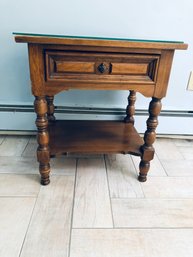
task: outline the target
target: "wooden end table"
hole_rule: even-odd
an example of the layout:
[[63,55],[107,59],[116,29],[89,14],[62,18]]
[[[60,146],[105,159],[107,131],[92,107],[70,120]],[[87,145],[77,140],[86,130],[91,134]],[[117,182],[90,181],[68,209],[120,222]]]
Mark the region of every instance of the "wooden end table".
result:
[[[37,115],[36,124],[38,132],[37,137],[38,144],[37,155],[41,177],[41,185],[47,185],[50,181],[49,177],[50,169],[50,157],[56,155],[70,152],[75,153],[117,153],[132,154],[140,157],[141,161],[139,167],[140,172],[138,179],[142,182],[146,181],[150,163],[154,155],[154,150],[153,146],[156,136],[155,130],[158,124],[158,118],[161,108],[161,99],[165,97],[174,53],[175,49],[187,49],[187,45],[182,42],[137,40],[81,37],[14,33],[16,42],[27,43],[29,52],[29,61],[32,89],[32,93],[35,97],[34,107]],[[129,90],[128,103],[126,110],[126,116],[123,121],[106,121],[56,120],[54,116],[54,95],[64,90],[70,89],[93,90]],[[147,129],[142,140],[134,126],[134,116],[135,110],[136,92],[139,92],[146,97],[152,97],[149,107],[149,117],[147,120]]]

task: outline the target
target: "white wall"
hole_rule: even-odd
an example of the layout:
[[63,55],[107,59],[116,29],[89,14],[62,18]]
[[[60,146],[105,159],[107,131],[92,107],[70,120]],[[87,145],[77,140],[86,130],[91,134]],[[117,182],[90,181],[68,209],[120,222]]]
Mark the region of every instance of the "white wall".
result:
[[[31,1],[25,0],[0,0],[0,90],[1,88],[0,101],[1,104],[32,104],[33,98],[31,95],[28,66],[27,53],[27,48],[25,44],[16,44],[11,33],[14,31],[25,32],[76,35],[84,35],[110,37],[121,37],[145,39],[178,40],[189,43],[189,51],[176,51],[167,98],[163,100],[163,109],[172,110],[193,110],[193,92],[187,92],[186,88],[190,71],[193,70],[193,0],[181,0],[164,0],[160,1],[148,0],[121,0],[117,1],[113,0],[100,0],[96,1],[88,0],[70,0],[72,1],[60,0],[49,1],[43,0],[35,0]],[[124,91],[116,92],[110,91],[106,92],[102,91],[69,91],[61,94],[56,97],[56,104],[63,105],[106,107],[119,107],[124,108],[126,104],[126,98],[128,93]],[[147,99],[139,95],[137,106],[139,108],[147,108]]]

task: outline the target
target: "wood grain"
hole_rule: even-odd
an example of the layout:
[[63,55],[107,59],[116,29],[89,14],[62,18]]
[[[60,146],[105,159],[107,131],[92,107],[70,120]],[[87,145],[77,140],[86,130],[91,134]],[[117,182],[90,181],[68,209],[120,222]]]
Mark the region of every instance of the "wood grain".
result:
[[174,53],[174,50],[164,51],[163,49],[161,56],[161,58],[159,64],[159,68],[157,76],[157,82],[155,88],[154,97],[158,98],[162,98],[166,96],[167,88],[171,70]]
[[[45,91],[47,95],[49,94],[54,95],[60,93],[61,91],[73,89],[76,90],[105,90],[136,90],[134,91],[139,92],[143,95],[147,97],[151,97],[153,95],[155,88],[155,83],[150,81],[150,79],[147,79],[146,83],[143,82],[139,80],[138,83],[134,84],[135,81],[136,83],[135,76],[134,79],[130,81],[129,85],[127,81],[118,80],[114,83],[105,83],[105,79],[101,80],[99,85],[97,79],[96,82],[85,80],[85,81],[72,80],[70,84],[69,85],[69,81],[66,82],[58,80],[53,82],[52,81],[48,81],[46,82]],[[144,80],[144,77],[141,78]]]
[[30,71],[30,75],[32,90],[32,94],[35,96],[44,96],[45,94],[44,75],[44,66],[43,53],[43,49],[41,45],[33,44],[28,44],[29,63]]
[[44,185],[48,185],[50,182],[49,176],[50,172],[50,152],[49,143],[48,122],[48,117],[47,119],[48,108],[47,101],[45,96],[35,96],[34,105],[34,109],[36,113],[37,117],[35,122],[37,129],[37,140],[38,144],[37,153],[37,159],[39,163],[39,170],[41,177],[41,184]]
[[153,160],[155,150],[153,146],[153,144],[156,138],[156,128],[158,124],[158,116],[161,110],[162,105],[160,99],[156,98],[153,97],[149,105],[148,112],[149,110],[149,116],[146,122],[147,126],[147,130],[145,131],[144,138],[144,143],[141,149],[142,154],[141,159],[139,166],[140,171],[138,179],[141,182],[145,182],[147,179],[147,174],[149,170],[150,166],[150,161]]
[[113,226],[112,221],[110,202],[108,188],[105,166],[104,161],[101,157],[101,159],[78,159],[77,174],[75,193],[74,213],[73,218],[73,228],[93,228],[106,227],[108,228]]
[[148,64],[146,63],[142,64],[138,63],[140,64],[125,63],[127,64],[119,63],[113,63],[112,72],[112,74],[146,74],[147,72]]
[[[140,172],[138,179],[142,182],[146,182],[146,178],[154,153],[154,149],[152,145],[156,137],[155,130],[158,123],[157,118],[161,108],[161,100],[166,94],[172,63],[174,52],[177,49],[187,49],[188,45],[181,42],[153,41],[116,39],[68,37],[15,33],[15,38],[16,42],[28,43],[29,62],[32,87],[32,93],[36,98],[34,106],[37,116],[36,123],[38,131],[38,148],[37,153],[42,184],[46,186],[50,182],[49,177],[50,169],[49,158],[53,155],[71,152],[76,153],[130,153],[141,157],[141,161],[139,166]],[[134,120],[133,116],[134,112],[134,93],[131,94],[131,102],[128,106],[127,116],[130,123],[118,126],[109,121],[107,126],[103,121],[99,127],[99,122],[92,123],[87,121],[86,126],[80,121],[71,122],[57,121],[48,129],[48,124],[47,119],[54,121],[54,107],[53,102],[54,96],[64,90],[70,89],[87,90],[128,90],[131,92],[139,92],[147,97],[153,97],[149,107],[149,118],[147,121],[147,129],[144,136],[144,142],[139,136],[132,124]]]
[[95,39],[89,40],[91,39],[73,38],[62,38],[41,36],[20,35],[16,35],[15,37],[15,41],[21,43],[52,44],[56,44],[61,45],[59,44],[66,45],[80,45],[95,46],[122,47],[140,48],[155,49],[187,49],[188,45],[187,44],[179,43],[174,43],[154,42],[142,42],[136,41],[118,40],[107,40]]
[[132,124],[119,121],[78,121],[64,120],[55,122],[49,127],[50,137],[50,145],[51,155],[60,154],[69,152],[74,153],[118,153],[132,153],[139,156],[141,155],[140,148],[143,142],[143,141],[136,131]]
[[61,72],[68,73],[68,72],[73,73],[79,73],[77,72],[84,73],[94,73],[94,63],[78,62],[66,61],[57,61],[56,64],[56,70],[57,72]]
[[[160,57],[159,55],[141,54],[123,54],[87,52],[81,52],[73,51],[75,52],[63,51],[45,51],[46,81],[52,82],[57,82],[58,80],[64,83],[81,82],[88,83],[88,82],[109,84],[107,83],[114,83],[116,88],[118,82],[130,84],[145,84],[150,85],[154,84],[156,77]],[[101,73],[99,69],[100,65],[104,65],[105,69]]]

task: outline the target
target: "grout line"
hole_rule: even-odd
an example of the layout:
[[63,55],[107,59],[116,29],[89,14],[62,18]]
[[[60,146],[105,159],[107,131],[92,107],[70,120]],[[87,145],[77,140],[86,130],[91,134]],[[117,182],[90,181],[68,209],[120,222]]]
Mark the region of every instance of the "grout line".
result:
[[70,229],[69,241],[68,246],[68,257],[70,257],[71,243],[72,234],[73,224],[73,219],[74,209],[75,199],[76,187],[77,175],[78,159],[77,157],[76,162],[75,176],[74,183],[73,198],[71,213]]
[[[130,154],[131,160],[133,164],[135,171],[137,177],[139,174],[139,170],[138,169],[140,168],[137,169],[134,161],[132,157],[134,156]],[[141,157],[139,156],[137,156],[139,159],[139,161],[141,161]],[[135,157],[136,157],[136,156],[135,156]]]
[[[193,175],[184,176],[186,175],[182,176],[180,176],[168,175],[168,179],[169,177],[172,178],[193,178]],[[154,178],[157,177],[157,178],[162,177],[160,176],[159,177],[157,176],[153,176]],[[161,176],[163,177],[161,178],[167,178],[167,176]]]
[[[193,146],[193,144],[191,143],[193,143],[192,139],[187,139],[183,138],[185,139],[178,138],[174,138],[174,144],[178,147],[187,147],[191,146],[189,147]],[[180,142],[178,141],[185,142],[181,144],[182,143],[178,143]]]
[[[135,170],[137,177],[138,178],[136,178],[138,182],[140,187],[143,194],[143,198],[141,199],[145,199],[146,198],[141,182],[138,180],[139,172],[136,167],[135,164],[134,160],[133,160],[132,156],[130,156],[131,160],[131,161],[133,164],[133,166]],[[137,193],[135,191],[136,195],[137,200],[138,198]],[[141,162],[141,159],[140,160]]]
[[114,230],[112,231],[121,230],[171,230],[169,229],[176,230],[183,230],[181,229],[193,230],[193,227],[123,227],[107,228],[102,227],[94,228],[80,228],[76,227],[78,228],[73,228],[73,230]]
[[118,226],[114,229],[145,229],[143,230],[149,229],[154,230],[163,229],[167,230],[170,229],[175,229],[173,230],[177,229],[175,230],[180,229],[193,229],[193,225],[192,227],[163,227],[165,226],[161,227],[118,227]]
[[163,164],[162,163],[161,159],[160,159],[158,154],[157,154],[155,150],[155,154],[157,157],[158,161],[159,161],[161,166],[162,166],[163,169],[166,174],[166,177],[169,177],[169,175],[166,170]]
[[13,172],[15,173],[12,172],[8,173],[1,172],[3,173],[0,172],[0,176],[2,174],[17,175],[20,175],[27,176],[25,175],[30,176],[39,176],[39,173],[20,173],[22,172],[18,173]]
[[[170,138],[171,142],[172,140],[173,146],[174,144],[177,150],[183,158],[184,162],[186,159],[184,155],[183,152],[180,151],[180,147],[178,146],[176,146],[174,139],[171,140]],[[187,146],[186,145],[186,147],[187,147]]]
[[128,198],[124,197],[126,198],[122,197],[119,198],[113,197],[112,200],[134,200],[138,201],[136,200],[145,200],[143,201],[148,200],[156,200],[154,201],[161,200],[169,200],[173,201],[173,200],[177,201],[180,200],[178,201],[183,200],[193,200],[193,196],[190,198],[178,198],[180,197],[176,198],[144,198],[146,199],[142,198]]
[[4,136],[0,144],[1,146],[5,140],[5,138],[8,136]]
[[25,235],[23,240],[19,254],[19,257],[21,256],[24,244],[29,230],[29,226],[30,227],[34,212],[37,202],[41,189],[41,186],[39,189],[38,195],[37,195],[35,203],[32,211],[28,226],[27,227]]
[[58,176],[73,176],[74,178],[75,174],[57,174],[53,173],[55,174],[52,173],[51,177]]
[[25,157],[23,155],[26,149],[29,144],[29,142],[31,137],[30,135],[28,141],[21,154],[21,157]]
[[[154,178],[152,179],[157,178],[191,178],[189,179],[193,178],[193,175],[189,175],[185,176],[187,175],[181,176],[182,175],[178,176],[173,175],[163,176],[154,176],[150,175],[149,174],[148,179],[151,178],[151,179]],[[39,176],[39,173],[35,172],[37,173],[30,173],[14,172],[0,172],[0,176],[3,175],[22,175],[25,176],[23,175],[27,176],[25,175],[29,176],[27,175],[32,176]],[[74,174],[63,174],[51,173],[51,176],[74,176]],[[141,187],[142,184],[141,181],[140,183],[139,181]],[[146,183],[145,181],[144,183]]]
[[[193,148],[192,146],[177,146],[178,150],[182,155],[185,161],[189,160],[193,160],[193,159],[186,158],[185,154],[183,152],[180,148],[183,147],[187,149],[188,149],[188,148],[192,150]],[[187,153],[190,154],[192,153]]]
[[[172,139],[170,138],[170,139],[167,139],[168,142],[170,142],[178,153],[181,155],[182,159],[180,159],[185,161],[186,159],[185,159],[184,155],[179,151],[178,147],[175,145],[174,139]],[[172,160],[175,161],[176,159],[169,159],[169,160]],[[162,141],[162,140],[159,140],[159,141]],[[165,159],[165,160],[168,160],[168,159]],[[157,142],[157,139],[156,142]],[[160,144],[158,143],[158,144]],[[162,149],[163,150],[163,149]],[[156,151],[155,151],[156,152]],[[172,154],[171,154],[172,155]],[[178,159],[177,160],[178,160]]]
[[105,166],[106,174],[107,184],[109,196],[110,205],[111,211],[111,215],[112,219],[113,229],[115,227],[114,222],[114,220],[113,211],[111,198],[110,189],[109,178],[108,173],[107,169],[108,171],[106,159],[106,155],[103,155],[103,158]]
[[[129,200],[156,200],[154,201],[159,200],[169,200],[173,201],[174,200],[176,201],[180,200],[178,201],[185,200],[193,200],[193,195],[192,197],[188,197],[178,198],[180,197],[176,198],[177,197],[173,198],[140,198],[142,197],[138,198],[135,198],[131,197],[133,198],[123,197],[113,197],[110,199],[114,201]],[[17,195],[19,196],[13,195],[0,195],[0,198],[35,198],[38,196],[28,195]]]
[[[193,196],[188,198],[187,197],[179,198],[180,197],[176,198],[140,198],[142,197],[138,198],[135,198],[131,197],[133,198],[123,197],[112,197],[111,200],[116,200],[114,201],[119,200],[177,200],[175,201],[180,200],[178,201],[183,200],[193,200]],[[0,195],[0,198],[35,198],[38,196],[28,195],[17,195],[19,196],[13,195]]]
[[29,173],[15,172],[0,172],[0,175],[24,175],[22,176],[26,175],[29,176],[27,175],[32,176],[30,175],[36,176],[40,174],[36,173]]
[[28,195],[30,196],[26,195],[17,195],[19,196],[13,195],[0,195],[0,198],[37,198],[37,194],[36,196]]

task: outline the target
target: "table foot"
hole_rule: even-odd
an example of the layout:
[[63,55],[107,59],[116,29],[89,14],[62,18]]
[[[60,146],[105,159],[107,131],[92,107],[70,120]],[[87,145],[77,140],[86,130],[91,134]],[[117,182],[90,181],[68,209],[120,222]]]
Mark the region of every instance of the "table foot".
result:
[[49,173],[50,175],[50,165],[49,163],[47,164],[40,164],[39,169],[39,170],[41,177],[41,184],[44,185],[48,185],[50,182]]
[[140,182],[145,182],[147,179],[147,175],[140,175],[139,174],[138,179]]
[[140,171],[138,178],[139,181],[141,182],[145,182],[147,179],[147,174],[149,170],[150,166],[150,162],[148,161],[141,160],[139,167]]
[[44,185],[45,186],[49,184],[50,183],[50,179],[48,178],[44,179],[46,178],[41,178],[41,185]]

